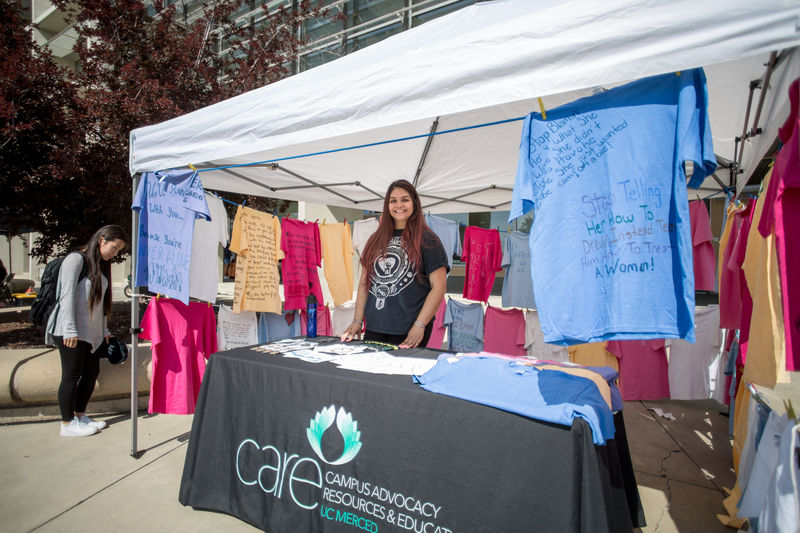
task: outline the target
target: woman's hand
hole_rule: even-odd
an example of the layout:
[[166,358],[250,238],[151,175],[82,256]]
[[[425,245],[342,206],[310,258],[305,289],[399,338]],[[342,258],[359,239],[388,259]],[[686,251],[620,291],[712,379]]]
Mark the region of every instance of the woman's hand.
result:
[[77,346],[78,342],[78,337],[70,337],[72,338],[67,338],[63,339],[63,343],[65,347],[70,348],[74,348]]
[[409,331],[406,338],[399,346],[399,348],[415,348],[419,346],[424,336],[425,332],[425,328],[414,324]]
[[106,344],[110,343],[111,338],[113,338],[113,335],[109,334],[107,336],[106,334],[104,338],[106,343]]
[[354,339],[358,337],[361,332],[362,328],[361,323],[353,322],[345,329],[340,339],[343,343]]

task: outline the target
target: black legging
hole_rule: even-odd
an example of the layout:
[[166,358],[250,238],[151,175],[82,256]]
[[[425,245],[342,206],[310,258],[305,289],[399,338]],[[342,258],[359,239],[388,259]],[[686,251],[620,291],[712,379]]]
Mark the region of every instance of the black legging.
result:
[[96,380],[99,374],[99,357],[93,354],[89,343],[79,340],[75,348],[69,348],[64,345],[62,337],[55,337],[60,354],[62,373],[61,381],[58,392],[59,407],[63,421],[68,422],[72,420],[75,413],[84,413],[93,392]]

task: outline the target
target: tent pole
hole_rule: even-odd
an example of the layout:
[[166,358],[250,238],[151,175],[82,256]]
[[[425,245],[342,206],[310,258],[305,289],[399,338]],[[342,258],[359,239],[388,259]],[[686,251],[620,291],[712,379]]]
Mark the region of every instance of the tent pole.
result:
[[434,137],[434,133],[437,131],[440,117],[437,116],[433,122],[422,154],[412,183],[416,189],[418,182],[422,169],[427,158],[428,153]]
[[[138,342],[139,320],[139,310],[135,276],[137,269],[138,235],[139,212],[132,210],[131,242],[131,286],[132,290],[131,301],[131,344],[132,352],[130,360],[131,364],[131,449],[130,453],[132,457],[138,458],[138,445],[137,441],[138,431]],[[135,174],[132,181],[132,205],[134,200],[141,175]]]

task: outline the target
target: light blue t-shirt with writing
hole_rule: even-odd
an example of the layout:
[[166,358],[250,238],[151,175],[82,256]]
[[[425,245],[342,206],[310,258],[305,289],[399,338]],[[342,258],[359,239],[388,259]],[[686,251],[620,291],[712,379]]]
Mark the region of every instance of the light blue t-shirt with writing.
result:
[[469,353],[482,351],[484,343],[484,311],[481,303],[462,303],[455,300],[449,299],[446,308],[443,323],[448,329],[448,350]]
[[689,186],[697,188],[716,167],[707,109],[706,78],[701,68],[639,80],[547,111],[545,120],[540,113],[531,113],[524,121],[510,220],[534,208],[536,214],[530,236],[532,259],[531,273],[545,342],[563,345],[618,339],[682,338],[694,343],[694,283],[691,234],[684,161],[695,162]]
[[191,170],[174,171],[143,174],[131,208],[140,212],[137,259],[136,286],[180,300],[186,305],[189,301],[189,284],[191,251],[194,223],[196,218],[210,219],[209,211],[201,181],[197,173]]
[[501,265],[505,270],[502,291],[502,306],[535,309],[536,305],[534,297],[533,286],[531,275],[531,256],[529,234],[517,231],[511,231],[507,235],[503,245],[503,256]]

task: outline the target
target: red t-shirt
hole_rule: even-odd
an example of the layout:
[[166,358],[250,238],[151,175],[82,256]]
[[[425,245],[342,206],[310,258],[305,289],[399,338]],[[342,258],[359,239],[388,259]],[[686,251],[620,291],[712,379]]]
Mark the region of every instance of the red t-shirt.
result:
[[486,311],[484,321],[484,351],[494,353],[516,356],[527,356],[525,345],[525,326],[524,315],[521,309],[500,309],[489,306]]
[[316,298],[319,307],[324,303],[317,269],[321,264],[321,244],[318,224],[288,218],[284,218],[282,224],[281,247],[285,255],[282,264],[282,271],[284,290],[284,310],[306,309],[306,298],[312,292]]
[[491,292],[495,279],[496,272],[502,270],[502,249],[498,229],[485,229],[473,226],[466,227],[463,246],[462,261],[466,261],[466,271],[463,297],[467,299],[486,302]]

